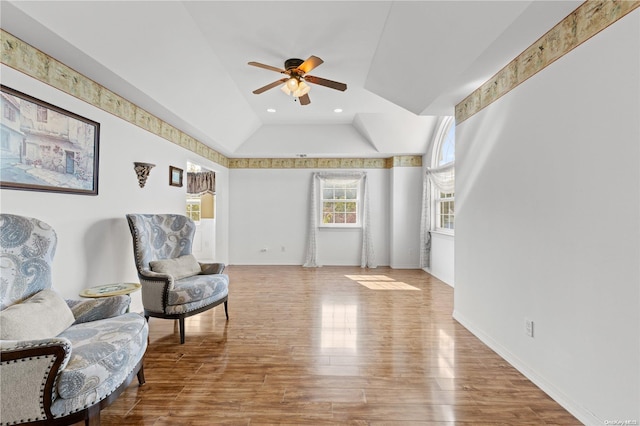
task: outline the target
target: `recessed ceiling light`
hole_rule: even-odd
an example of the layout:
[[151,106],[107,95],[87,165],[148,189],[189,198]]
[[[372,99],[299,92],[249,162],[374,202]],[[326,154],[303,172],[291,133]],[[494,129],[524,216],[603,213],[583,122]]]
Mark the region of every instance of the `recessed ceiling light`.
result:
[[343,109],[339,108],[335,108],[333,111],[336,113],[340,113],[343,112]]
[[275,113],[276,111],[277,110],[273,108],[269,108],[268,107],[267,112],[271,113]]

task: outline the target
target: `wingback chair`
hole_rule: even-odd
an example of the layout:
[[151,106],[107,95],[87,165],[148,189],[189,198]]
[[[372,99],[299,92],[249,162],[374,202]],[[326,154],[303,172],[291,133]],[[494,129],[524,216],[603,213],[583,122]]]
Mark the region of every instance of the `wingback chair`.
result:
[[199,263],[192,254],[192,244],[195,231],[195,223],[187,216],[172,214],[127,214],[127,218],[133,240],[134,260],[142,287],[142,299],[145,318],[153,317],[179,320],[180,342],[185,343],[185,318],[202,312],[224,303],[226,319],[228,320],[228,295],[229,277],[223,273],[225,265],[221,263]]
[[147,346],[148,324],[139,313],[126,313],[130,300],[129,296],[117,296],[97,299],[65,300],[52,289],[52,263],[57,243],[56,232],[47,224],[38,219],[8,214],[0,214],[0,419],[1,425],[26,424],[66,425],[84,421],[86,425],[100,423],[100,410],[113,402],[137,374],[140,385],[144,383],[143,358]]

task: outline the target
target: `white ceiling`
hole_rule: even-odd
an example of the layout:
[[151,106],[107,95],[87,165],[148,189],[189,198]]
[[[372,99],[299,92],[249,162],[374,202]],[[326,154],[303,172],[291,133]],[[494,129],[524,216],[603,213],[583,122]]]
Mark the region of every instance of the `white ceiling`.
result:
[[[577,7],[580,1],[123,1],[1,1],[1,27],[121,95],[229,157],[292,157],[303,153],[311,157],[381,157],[425,153],[439,116],[452,115],[456,104]],[[313,84],[310,91],[311,105],[303,106],[276,88],[256,96],[251,91],[281,78],[282,74],[246,65],[251,60],[281,68],[288,57],[306,59],[313,54],[325,61],[309,74],[348,84],[345,93]]]

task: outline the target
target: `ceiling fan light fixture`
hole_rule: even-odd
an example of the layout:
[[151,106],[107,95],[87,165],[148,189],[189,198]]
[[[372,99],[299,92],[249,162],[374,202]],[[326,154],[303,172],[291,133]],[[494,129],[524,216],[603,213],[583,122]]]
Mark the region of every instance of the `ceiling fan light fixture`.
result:
[[287,95],[290,95],[292,92],[289,88],[287,84],[285,84],[281,86],[281,90]]
[[304,81],[300,81],[300,82],[297,89],[293,92],[293,96],[298,97],[303,96],[308,93],[309,93],[310,89],[310,85],[309,87]]
[[298,79],[294,77],[293,77],[288,80],[287,79],[286,85],[292,93],[298,89],[299,83]]
[[286,75],[286,76],[253,91],[254,94],[260,94],[281,85],[281,90],[287,95],[296,97],[299,101],[300,105],[307,105],[311,102],[308,95],[310,88],[307,82],[318,85],[341,91],[348,89],[346,84],[310,75],[307,74],[325,61],[313,55],[306,60],[294,58],[285,60],[284,69],[252,61],[247,64],[249,65],[277,72]]

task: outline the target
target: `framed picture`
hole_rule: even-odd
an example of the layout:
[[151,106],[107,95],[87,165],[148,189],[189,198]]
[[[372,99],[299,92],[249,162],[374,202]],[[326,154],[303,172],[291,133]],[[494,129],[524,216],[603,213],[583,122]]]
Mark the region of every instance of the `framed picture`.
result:
[[183,170],[179,168],[173,166],[169,166],[169,184],[172,186],[182,187],[183,185]]
[[67,193],[86,195],[98,195],[99,137],[100,124],[5,86],[0,85],[0,188]]

